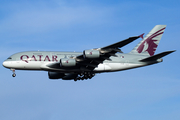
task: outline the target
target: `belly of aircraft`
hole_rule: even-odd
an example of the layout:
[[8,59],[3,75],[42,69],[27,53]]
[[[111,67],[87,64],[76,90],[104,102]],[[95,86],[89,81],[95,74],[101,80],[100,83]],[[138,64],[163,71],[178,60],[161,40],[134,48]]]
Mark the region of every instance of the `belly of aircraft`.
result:
[[98,67],[97,67],[93,70],[96,72],[109,72],[118,71],[122,70],[136,68],[137,67],[146,66],[144,64],[140,64],[128,63],[105,63],[103,64],[99,64]]
[[[55,71],[59,71],[63,72],[63,69],[56,69],[50,68],[43,69],[42,66],[45,66],[49,63],[47,62],[33,61],[27,62],[29,63],[22,61],[11,61],[10,63],[9,61],[9,66],[10,64],[11,68],[23,70],[43,70],[50,71],[54,70]],[[128,69],[134,68],[142,66],[145,66],[141,64],[124,63],[102,63],[104,64],[99,64],[93,71],[98,73],[101,72],[110,72],[123,70]],[[74,72],[78,72],[82,70],[79,69],[77,69],[71,70],[69,69],[68,71]],[[64,69],[65,70],[64,72],[66,71],[67,73],[67,69]]]
[[41,68],[40,67],[42,63],[41,62],[33,61],[27,63],[23,61],[12,61],[10,64],[11,68],[23,70],[40,70]]

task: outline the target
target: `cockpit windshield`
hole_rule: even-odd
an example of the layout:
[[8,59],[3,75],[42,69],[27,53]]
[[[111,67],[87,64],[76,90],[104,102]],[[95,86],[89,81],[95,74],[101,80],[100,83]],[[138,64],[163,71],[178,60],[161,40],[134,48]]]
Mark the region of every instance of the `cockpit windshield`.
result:
[[6,59],[13,59],[10,57],[8,58]]

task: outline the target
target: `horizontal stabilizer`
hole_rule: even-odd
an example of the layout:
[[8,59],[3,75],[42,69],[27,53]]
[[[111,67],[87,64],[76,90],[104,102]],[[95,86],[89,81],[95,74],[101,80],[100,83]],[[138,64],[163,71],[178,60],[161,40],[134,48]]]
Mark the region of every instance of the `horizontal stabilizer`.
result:
[[173,51],[168,51],[160,53],[150,57],[140,60],[141,62],[154,61],[163,57],[173,52],[175,52],[175,50]]

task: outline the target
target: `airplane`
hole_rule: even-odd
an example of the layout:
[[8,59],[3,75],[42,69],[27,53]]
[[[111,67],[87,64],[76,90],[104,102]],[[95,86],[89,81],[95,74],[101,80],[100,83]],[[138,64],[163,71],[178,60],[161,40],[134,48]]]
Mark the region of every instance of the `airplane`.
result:
[[[59,52],[47,51],[49,52],[43,51],[33,51],[21,52],[14,54],[8,58],[3,62],[3,66],[13,71],[12,77],[16,77],[15,70],[39,70],[48,71],[49,79],[55,79],[72,80],[76,81],[79,80],[90,79],[99,73],[110,72],[120,71],[130,69],[146,66],[158,63],[163,61],[162,57],[163,57],[175,51],[176,50],[163,52],[155,55],[154,54],[162,36],[167,25],[157,25],[143,38],[143,34],[139,36],[129,37],[129,38],[113,44],[104,47],[86,50],[82,52]],[[120,48],[132,42],[138,38],[142,38],[140,42],[131,52],[127,53],[123,53]]]

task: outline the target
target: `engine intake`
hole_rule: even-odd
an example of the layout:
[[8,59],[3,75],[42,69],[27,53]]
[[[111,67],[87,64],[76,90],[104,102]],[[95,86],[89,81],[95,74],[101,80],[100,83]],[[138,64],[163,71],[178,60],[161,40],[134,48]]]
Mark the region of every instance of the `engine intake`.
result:
[[71,67],[76,66],[76,60],[75,59],[63,58],[61,59],[60,60],[60,66],[65,67]]
[[99,58],[100,56],[100,51],[96,50],[84,50],[83,53],[84,58],[90,58],[88,59]]

